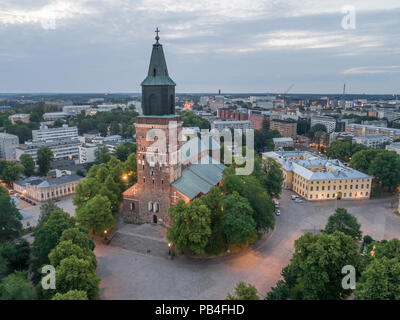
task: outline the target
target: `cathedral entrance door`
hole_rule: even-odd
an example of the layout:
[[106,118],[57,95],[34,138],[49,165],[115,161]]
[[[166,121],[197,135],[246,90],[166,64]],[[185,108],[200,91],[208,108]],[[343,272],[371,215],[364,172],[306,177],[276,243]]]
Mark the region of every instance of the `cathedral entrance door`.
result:
[[153,223],[157,224],[158,220],[157,215],[153,215]]

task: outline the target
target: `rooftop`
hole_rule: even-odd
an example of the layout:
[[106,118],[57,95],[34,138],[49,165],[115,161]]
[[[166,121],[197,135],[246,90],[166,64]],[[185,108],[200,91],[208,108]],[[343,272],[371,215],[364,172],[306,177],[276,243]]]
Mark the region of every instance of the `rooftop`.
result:
[[53,178],[49,179],[41,177],[31,177],[19,180],[14,183],[21,186],[26,186],[28,185],[33,186],[37,186],[37,188],[44,188],[52,186],[58,186],[69,183],[79,181],[83,179],[83,177],[76,175],[66,175],[68,176],[64,176],[57,178]]

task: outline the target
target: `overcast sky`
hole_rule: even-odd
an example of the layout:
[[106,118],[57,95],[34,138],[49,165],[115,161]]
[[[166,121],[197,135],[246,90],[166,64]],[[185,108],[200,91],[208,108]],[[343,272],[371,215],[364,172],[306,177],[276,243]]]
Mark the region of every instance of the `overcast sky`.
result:
[[[292,93],[341,93],[345,82],[349,93],[400,93],[400,0],[143,0],[0,0],[0,92],[140,92],[140,83],[146,76],[156,26],[161,29],[160,35],[166,57],[170,75],[177,84],[177,92],[217,92],[220,88],[224,93],[254,92],[283,92],[293,83]],[[348,14],[341,10],[346,6],[353,6],[355,10],[355,30],[351,18],[343,28],[342,19]]]

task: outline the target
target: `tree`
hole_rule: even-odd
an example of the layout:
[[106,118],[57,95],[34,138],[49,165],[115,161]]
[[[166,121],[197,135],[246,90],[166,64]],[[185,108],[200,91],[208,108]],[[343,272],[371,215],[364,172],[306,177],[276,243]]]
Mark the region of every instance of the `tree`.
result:
[[375,177],[379,184],[383,187],[387,187],[391,191],[395,190],[400,183],[400,159],[396,152],[392,151],[382,150],[377,155],[372,161],[370,167],[369,172]]
[[1,173],[0,177],[7,185],[11,186],[14,181],[18,180],[24,171],[24,167],[21,165],[13,161],[7,161],[6,165],[2,172]]
[[53,159],[53,153],[49,147],[41,147],[37,152],[37,163],[39,167],[39,173],[41,176],[45,176],[49,172],[51,167],[51,163]]
[[266,298],[266,300],[288,300],[290,297],[290,292],[288,287],[285,281],[281,280],[278,280],[276,284],[276,287],[271,288],[271,291],[268,292]]
[[200,199],[196,199],[189,203],[185,204],[183,200],[179,200],[176,204],[169,209],[169,214],[173,225],[167,230],[167,239],[174,244],[178,251],[188,249],[196,253],[204,253],[211,236],[211,212],[203,203]]
[[95,197],[87,201],[87,203],[77,211],[76,215],[77,219],[81,226],[87,229],[94,234],[103,234],[104,230],[109,230],[113,228],[115,223],[115,220],[112,214],[111,204],[108,198],[104,196],[100,195],[96,195]]
[[256,161],[257,165],[259,168],[255,170],[255,174],[260,181],[262,185],[267,191],[271,198],[279,198],[282,191],[282,184],[284,179],[282,171],[278,163],[272,159],[269,158]]
[[111,135],[119,135],[121,130],[120,124],[116,121],[112,121],[114,122],[111,122],[110,127],[110,131]]
[[223,202],[224,220],[223,225],[223,229],[230,242],[239,243],[243,243],[256,234],[256,224],[253,218],[253,210],[250,205],[247,199],[240,196],[237,192],[233,192],[233,194],[226,197],[226,198]]
[[368,149],[359,151],[352,156],[350,163],[351,167],[362,172],[367,173],[369,172],[369,169],[372,161],[376,156],[378,154],[378,150],[370,148]]
[[67,240],[63,241],[60,241],[56,247],[49,253],[49,259],[52,266],[56,267],[60,264],[62,260],[71,256],[75,256],[80,259],[82,259],[89,262],[89,272],[95,273],[97,266],[97,262],[96,257],[92,251],[88,248],[82,248],[72,242],[72,240]]
[[15,271],[14,273],[9,275],[0,281],[0,300],[35,300],[35,292],[27,279],[27,275],[26,272]]
[[130,142],[125,142],[116,148],[115,155],[120,161],[125,161],[127,160],[129,155],[136,152],[136,145]]
[[95,152],[95,160],[97,164],[104,163],[108,163],[112,157],[112,156],[109,152],[108,148],[105,146],[100,146],[102,147],[98,147]]
[[22,217],[19,211],[16,207],[14,201],[8,196],[0,195],[0,242],[4,242],[9,240],[13,240],[14,238],[18,237],[22,229],[22,225],[21,221]]
[[341,161],[348,162],[352,154],[351,152],[351,148],[352,142],[350,141],[335,141],[331,143],[331,144],[327,149],[327,156],[330,158],[337,159]]
[[207,206],[210,211],[211,215],[211,222],[210,226],[211,230],[211,236],[205,249],[206,252],[209,253],[216,254],[220,252],[224,249],[226,243],[223,231],[222,229],[223,225],[224,216],[222,210],[222,202],[224,198],[221,188],[217,186],[211,188],[207,194],[201,197],[202,202]]
[[35,163],[31,155],[27,154],[22,154],[20,158],[20,162],[21,164],[24,168],[24,174],[27,176],[31,176],[34,174],[35,168]]
[[274,209],[273,203],[269,195],[255,176],[239,176],[234,173],[234,167],[226,168],[223,174],[223,189],[228,195],[235,191],[248,200],[253,210],[253,218],[257,225],[257,231],[262,231],[272,229],[274,228],[275,218],[273,213]]
[[88,300],[87,294],[85,291],[81,290],[71,290],[64,294],[58,293],[51,299],[54,300]]
[[89,239],[87,231],[85,229],[81,229],[77,227],[76,227],[64,230],[60,239],[60,242],[70,240],[74,244],[78,246],[83,249],[88,249],[92,250],[94,249],[94,245],[93,241]]
[[52,212],[58,210],[62,210],[51,200],[50,200],[45,203],[41,205],[40,210],[40,214],[37,226],[36,228],[39,229],[44,223],[48,221]]
[[328,234],[332,234],[336,231],[340,231],[356,240],[360,240],[362,236],[362,233],[360,229],[360,225],[355,217],[348,213],[346,209],[342,208],[337,208],[334,214],[329,217],[328,222],[325,228],[324,232]]
[[137,158],[136,153],[131,153],[133,154],[130,154],[124,164],[124,170],[127,174],[128,180],[126,181],[127,187],[129,187],[133,185],[137,182]]
[[400,300],[400,261],[398,258],[388,259],[386,256],[381,258],[376,258],[370,263],[362,274],[357,284],[355,293],[355,297],[360,300]]
[[84,206],[89,200],[94,198],[98,193],[101,187],[101,185],[98,181],[97,179],[88,177],[84,179],[76,186],[75,191],[75,195],[73,200],[73,204],[77,207],[77,211],[78,210]]
[[31,252],[29,244],[25,239],[19,238],[11,242],[7,242],[3,244],[0,248],[0,255],[7,261],[7,265],[9,272],[13,272],[18,269],[19,271],[28,269],[29,264],[30,254]]
[[332,234],[328,234],[324,233],[316,235],[307,233],[295,241],[295,251],[290,263],[290,269],[291,273],[296,275],[296,283],[291,290],[291,296],[294,299],[307,300],[333,300],[345,297],[349,292],[343,289],[341,283],[343,276],[341,273],[343,266],[348,265],[358,266],[359,260],[358,246],[354,240],[349,236],[337,231]]
[[57,282],[56,293],[64,294],[72,290],[85,291],[89,300],[99,300],[99,287],[98,287],[100,280],[92,271],[91,273],[91,267],[89,262],[72,255],[62,260],[60,264],[56,269],[56,276]]
[[32,252],[33,256],[32,263],[32,270],[34,274],[33,279],[35,284],[40,280],[41,274],[39,268],[43,265],[49,263],[49,258],[48,256],[52,249],[56,247],[63,232],[63,231],[71,228],[75,226],[75,222],[74,218],[69,216],[69,214],[64,212],[60,210],[54,210],[50,215],[47,221],[37,229],[34,234],[36,236],[32,245]]
[[259,296],[257,294],[257,289],[253,285],[245,283],[246,282],[239,282],[235,288],[235,290],[233,294],[228,294],[226,300],[259,300]]

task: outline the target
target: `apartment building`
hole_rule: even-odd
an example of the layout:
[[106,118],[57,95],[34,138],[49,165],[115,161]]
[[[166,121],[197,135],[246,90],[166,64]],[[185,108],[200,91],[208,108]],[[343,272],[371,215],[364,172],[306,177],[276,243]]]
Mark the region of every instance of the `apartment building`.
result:
[[400,129],[390,128],[381,127],[366,125],[356,124],[353,123],[346,125],[346,132],[352,133],[355,137],[368,134],[380,134],[390,138],[391,140],[392,141],[398,139],[400,139]]
[[13,135],[5,133],[0,133],[0,158],[7,160],[16,160],[16,149],[19,144],[19,140],[18,136]]
[[334,132],[336,128],[336,119],[331,117],[319,116],[312,116],[311,119],[311,128],[318,124],[324,125],[326,128],[328,133]]
[[63,125],[62,127],[56,128],[49,128],[46,126],[38,130],[33,130],[32,132],[32,136],[33,140],[52,140],[69,138],[74,139],[78,138],[78,131],[77,127],[70,127],[67,125]]
[[19,161],[22,154],[27,154],[31,155],[34,160],[37,161],[37,152],[40,148],[45,147],[49,147],[53,153],[54,160],[71,160],[78,159],[79,155],[79,147],[81,143],[79,139],[64,138],[64,139],[59,138],[59,139],[51,141],[52,140],[42,140],[26,141],[24,145],[19,145],[16,149],[16,159]]
[[297,135],[297,123],[296,121],[288,120],[274,119],[270,121],[270,130],[276,130],[284,137],[290,137],[294,139],[296,139]]
[[225,129],[239,129],[244,130],[249,129],[253,129],[253,125],[251,121],[250,120],[238,121],[231,121],[227,120],[227,121],[218,120],[214,120],[211,124],[211,129],[216,129],[220,131],[221,131]]
[[352,138],[354,142],[360,144],[364,145],[371,148],[375,148],[376,149],[380,147],[385,143],[391,142],[391,140],[389,137],[379,134],[365,134],[367,135],[363,135]]

